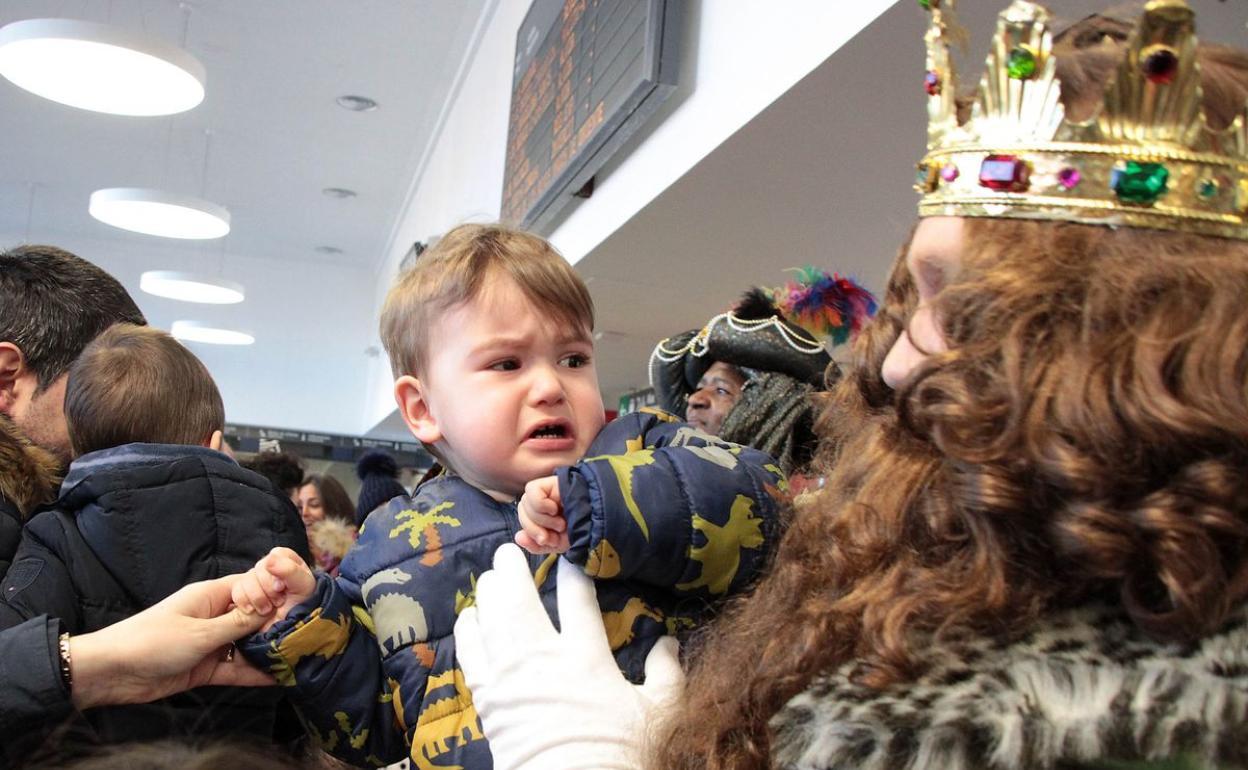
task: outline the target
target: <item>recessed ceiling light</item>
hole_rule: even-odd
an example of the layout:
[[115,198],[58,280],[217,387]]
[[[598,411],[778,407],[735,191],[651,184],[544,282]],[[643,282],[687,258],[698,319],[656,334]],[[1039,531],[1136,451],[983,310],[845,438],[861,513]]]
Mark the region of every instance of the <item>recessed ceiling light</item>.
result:
[[322,190],[323,194],[329,197],[343,199],[356,197],[357,195],[356,191],[350,189],[338,187],[327,187]]
[[33,19],[14,22],[0,28],[0,74],[21,88],[53,101],[86,110],[132,116],[168,115],[190,110],[204,99],[205,71],[201,63],[181,49],[137,33],[97,23],[68,19]]
[[238,331],[212,327],[194,321],[178,320],[173,323],[170,332],[173,337],[185,341],[224,345],[248,345],[253,344],[255,340],[252,335]]
[[156,190],[136,188],[108,188],[95,191],[90,196],[89,213],[98,220],[115,227],[145,234],[182,239],[209,239],[222,237],[230,232],[230,214],[225,208],[205,200]]
[[178,271],[145,271],[140,278],[140,287],[142,291],[158,296],[182,301],[211,304],[232,304],[242,302],[245,296],[244,288],[241,284],[215,277],[204,276]]
[[337,104],[342,107],[351,111],[364,112],[376,110],[379,104],[374,100],[370,98],[358,95],[343,95],[336,99]]
[[335,255],[342,254],[343,250],[337,247],[326,245],[316,246],[314,250],[318,253],[329,255]]

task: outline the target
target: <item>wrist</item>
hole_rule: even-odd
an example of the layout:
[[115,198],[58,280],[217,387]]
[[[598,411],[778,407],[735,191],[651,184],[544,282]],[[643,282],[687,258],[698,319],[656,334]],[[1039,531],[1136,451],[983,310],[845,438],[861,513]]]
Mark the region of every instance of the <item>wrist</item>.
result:
[[69,692],[71,701],[76,708],[81,710],[107,703],[116,702],[110,696],[111,685],[119,680],[115,671],[110,675],[107,671],[108,646],[101,643],[96,633],[81,634],[68,637],[69,679],[71,683]]

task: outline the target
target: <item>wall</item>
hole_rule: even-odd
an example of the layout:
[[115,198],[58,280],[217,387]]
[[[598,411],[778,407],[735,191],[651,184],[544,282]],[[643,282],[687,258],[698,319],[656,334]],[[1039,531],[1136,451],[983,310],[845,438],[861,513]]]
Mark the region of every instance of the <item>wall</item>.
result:
[[[675,0],[686,5],[684,36],[686,60],[681,72],[681,84],[650,127],[638,133],[624,148],[625,158],[608,166],[598,177],[593,197],[579,204],[558,223],[550,239],[574,264],[725,140],[895,2],[891,0],[857,0],[853,3],[822,0]],[[396,226],[387,253],[379,267],[375,306],[379,309],[400,261],[412,243],[466,221],[486,221],[497,218],[500,206],[515,36],[528,4],[509,1],[490,4],[483,13],[475,54],[469,57],[441,119],[441,127],[413,183],[406,212]],[[375,434],[394,437],[394,419],[380,425],[394,410],[389,367],[384,358],[370,363],[370,393],[364,405],[364,424],[376,427]]]

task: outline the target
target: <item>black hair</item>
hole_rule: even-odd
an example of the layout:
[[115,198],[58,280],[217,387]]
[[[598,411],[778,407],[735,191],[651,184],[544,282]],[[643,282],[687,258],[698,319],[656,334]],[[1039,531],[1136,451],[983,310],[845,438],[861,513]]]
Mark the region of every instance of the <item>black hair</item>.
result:
[[120,322],[146,326],[146,319],[120,282],[97,266],[62,249],[45,245],[23,245],[0,253],[0,341],[9,341],[21,349],[26,365],[36,374],[39,391],[45,389],[65,373],[84,348],[105,329]]

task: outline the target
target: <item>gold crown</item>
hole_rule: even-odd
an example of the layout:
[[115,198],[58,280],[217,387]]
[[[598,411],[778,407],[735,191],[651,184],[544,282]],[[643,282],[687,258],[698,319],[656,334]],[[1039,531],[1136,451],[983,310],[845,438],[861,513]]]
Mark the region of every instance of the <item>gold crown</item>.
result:
[[919,216],[979,216],[1054,220],[1163,229],[1248,240],[1248,106],[1225,131],[1211,130],[1203,112],[1193,13],[1184,0],[1149,0],[1096,114],[1082,122],[1066,121],[1052,48],[1051,14],[1037,3],[1017,0],[1001,14],[969,120],[960,125],[955,102],[956,82],[949,51],[954,0],[918,0],[931,14],[927,36],[928,152],[918,167]]

